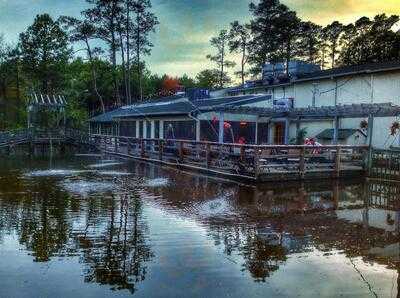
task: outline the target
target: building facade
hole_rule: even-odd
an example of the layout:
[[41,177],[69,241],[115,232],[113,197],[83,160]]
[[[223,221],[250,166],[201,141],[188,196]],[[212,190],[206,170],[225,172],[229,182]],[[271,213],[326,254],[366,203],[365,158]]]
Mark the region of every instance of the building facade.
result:
[[[299,130],[308,138],[313,138],[323,144],[336,143],[354,145],[365,144],[369,138],[365,124],[369,115],[361,113],[339,118],[335,117],[302,117],[301,113],[297,119],[287,117],[282,111],[308,109],[307,116],[314,109],[318,110],[327,107],[337,109],[354,106],[354,111],[366,105],[386,105],[390,103],[400,107],[400,62],[394,62],[339,68],[322,71],[316,71],[282,82],[263,82],[245,87],[220,90],[216,93],[211,93],[209,98],[190,99],[183,94],[125,107],[90,119],[91,133],[112,134],[142,138],[178,139],[232,143],[265,144],[293,144],[298,138]],[[399,145],[399,131],[393,132],[393,127],[398,121],[397,115],[374,117],[371,144],[377,148],[386,148]],[[276,114],[247,113],[244,108],[277,110]],[[243,108],[241,112],[232,113],[228,108]]]

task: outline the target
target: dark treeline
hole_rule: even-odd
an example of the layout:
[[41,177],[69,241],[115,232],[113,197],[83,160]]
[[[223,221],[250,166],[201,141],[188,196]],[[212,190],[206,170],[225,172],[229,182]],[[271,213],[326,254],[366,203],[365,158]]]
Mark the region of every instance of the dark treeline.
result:
[[146,56],[152,55],[152,36],[160,23],[153,12],[150,0],[85,0],[91,6],[82,12],[80,18],[63,16],[55,20],[47,14],[38,15],[31,26],[21,33],[17,45],[8,44],[0,37],[0,130],[10,127],[23,126],[26,118],[25,105],[27,94],[33,91],[51,94],[63,93],[68,99],[68,120],[76,125],[83,124],[89,115],[112,109],[119,106],[159,96],[169,95],[181,89],[194,87],[219,88],[232,84],[229,68],[233,71],[242,84],[248,79],[258,77],[263,63],[298,59],[317,64],[323,69],[340,66],[397,60],[400,60],[400,34],[392,29],[399,20],[398,16],[377,15],[374,19],[363,17],[352,24],[345,25],[335,21],[324,27],[300,19],[295,12],[277,0],[263,0],[249,4],[250,22],[246,24],[236,21],[209,41],[214,52],[207,57],[216,67],[203,70],[194,78],[184,75],[179,78],[152,74],[145,63]]
[[249,8],[252,18],[248,24],[242,24],[237,21],[231,23],[229,30],[223,30],[215,37],[211,39],[211,44],[215,49],[216,55],[206,56],[215,63],[216,71],[219,77],[219,85],[223,86],[231,82],[226,69],[236,65],[226,59],[228,55],[234,53],[240,55],[239,70],[235,73],[244,85],[246,78],[257,76],[260,72],[261,66],[267,62],[289,61],[296,59],[320,65],[321,69],[352,65],[400,60],[400,33],[393,30],[394,25],[399,22],[399,16],[395,15],[389,16],[382,14],[376,16],[372,19],[366,17],[362,17],[352,24],[345,25],[337,21],[323,27],[309,21],[300,20],[296,12],[291,10],[278,0],[262,0],[256,3],[250,3]]
[[0,130],[12,127],[24,126],[26,117],[25,102],[30,92],[49,94],[64,94],[68,101],[68,119],[75,124],[82,124],[89,115],[109,110],[122,105],[144,100],[152,97],[170,95],[183,87],[205,86],[201,79],[197,82],[185,75],[179,78],[173,78],[167,75],[153,75],[145,64],[145,57],[151,54],[152,47],[151,36],[158,26],[158,19],[151,11],[151,2],[147,0],[85,0],[92,6],[81,12],[81,18],[62,16],[56,20],[47,14],[37,15],[32,25],[22,32],[16,45],[9,45],[0,37]]

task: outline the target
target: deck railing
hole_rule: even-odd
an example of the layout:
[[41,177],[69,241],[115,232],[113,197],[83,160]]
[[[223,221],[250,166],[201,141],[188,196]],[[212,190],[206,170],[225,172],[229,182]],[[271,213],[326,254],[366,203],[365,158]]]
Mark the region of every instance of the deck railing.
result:
[[371,160],[369,170],[369,177],[384,180],[391,180],[400,181],[400,151],[396,150],[372,149],[371,154]]
[[313,146],[279,145],[222,144],[211,142],[201,142],[186,140],[143,139],[130,137],[105,135],[91,135],[92,142],[96,143],[98,148],[105,152],[133,158],[154,161],[228,175],[247,178],[255,180],[303,179],[315,177],[325,178],[332,177],[339,177],[346,174],[360,172],[365,170],[368,153],[368,146]]

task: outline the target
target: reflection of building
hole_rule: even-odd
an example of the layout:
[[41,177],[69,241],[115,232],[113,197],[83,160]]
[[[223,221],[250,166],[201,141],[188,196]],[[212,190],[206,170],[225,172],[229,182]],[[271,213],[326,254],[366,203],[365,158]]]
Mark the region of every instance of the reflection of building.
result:
[[[398,268],[400,277],[399,240],[399,220],[400,208],[387,208],[387,202],[394,202],[386,199],[393,197],[390,193],[382,191],[397,189],[396,185],[389,186],[378,182],[354,183],[346,182],[341,184],[337,183],[321,185],[309,184],[289,184],[281,187],[277,185],[254,188],[242,188],[233,202],[238,213],[245,214],[240,218],[246,218],[246,228],[239,230],[224,228],[215,231],[218,238],[224,240],[219,242],[229,247],[229,253],[235,250],[244,257],[244,265],[256,280],[264,280],[279,268],[273,266],[265,267],[266,256],[273,259],[273,252],[280,251],[283,255],[280,262],[273,264],[283,267],[289,254],[306,252],[315,249],[326,252],[331,250],[342,251],[350,258],[361,257]],[[273,235],[278,234],[280,238],[279,244],[267,238],[269,234]],[[249,254],[248,251],[261,249],[269,251],[269,255],[260,253]],[[234,225],[243,226],[235,221]],[[270,270],[261,270],[260,268],[269,268]],[[385,202],[379,206],[378,202]],[[253,222],[252,217],[258,219]],[[395,201],[399,202],[400,196]],[[257,262],[255,255],[259,257]],[[376,189],[381,190],[379,194]],[[233,237],[239,233],[240,236]],[[372,194],[371,189],[375,190]]]

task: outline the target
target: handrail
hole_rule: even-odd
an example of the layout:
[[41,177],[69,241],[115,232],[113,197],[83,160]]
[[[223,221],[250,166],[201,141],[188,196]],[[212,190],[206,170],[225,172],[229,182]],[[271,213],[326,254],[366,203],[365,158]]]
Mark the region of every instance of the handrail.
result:
[[265,145],[249,144],[227,143],[222,143],[206,141],[201,141],[178,139],[167,139],[145,138],[140,138],[124,136],[120,136],[99,134],[90,134],[91,137],[114,138],[127,139],[141,141],[150,141],[148,142],[157,141],[181,142],[185,143],[205,145],[226,146],[239,147],[245,147],[250,149],[254,148],[261,149],[319,149],[335,149],[339,148],[344,149],[367,149],[370,147],[367,145],[320,145],[316,146],[308,145]]

